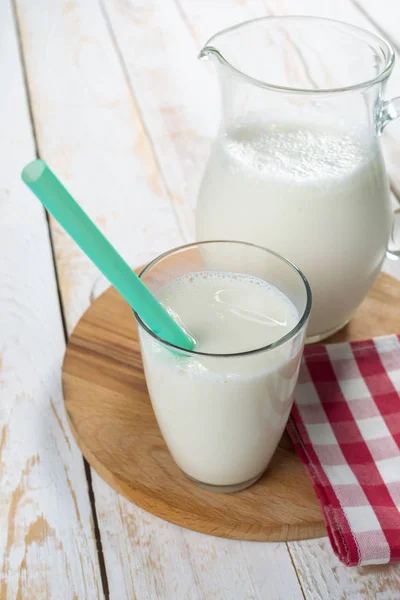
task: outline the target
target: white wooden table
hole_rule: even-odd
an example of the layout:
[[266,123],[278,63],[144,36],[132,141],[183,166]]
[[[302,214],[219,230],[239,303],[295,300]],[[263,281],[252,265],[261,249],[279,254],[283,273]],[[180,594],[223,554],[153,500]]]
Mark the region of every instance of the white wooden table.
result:
[[[141,265],[162,251],[193,238],[193,212],[197,187],[218,118],[217,87],[212,71],[195,59],[199,49],[211,34],[224,27],[256,16],[295,13],[330,16],[386,33],[400,47],[400,2],[393,0],[100,0],[0,0],[0,494],[0,600],[181,599],[283,599],[360,599],[400,600],[400,565],[347,569],[335,559],[327,539],[286,543],[243,543],[204,536],[167,524],[122,499],[85,464],[66,424],[59,375],[67,336],[90,303],[106,287],[103,278],[56,223],[49,222],[41,206],[19,182],[21,167],[38,154],[48,162],[133,267]],[[393,123],[383,137],[394,194],[400,191],[400,124]],[[400,93],[400,67],[396,68],[389,91]],[[385,267],[400,278],[399,263],[391,262]]]

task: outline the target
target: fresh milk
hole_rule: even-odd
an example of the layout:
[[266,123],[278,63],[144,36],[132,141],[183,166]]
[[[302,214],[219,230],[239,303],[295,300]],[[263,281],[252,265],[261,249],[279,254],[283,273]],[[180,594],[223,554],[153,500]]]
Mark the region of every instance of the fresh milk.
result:
[[363,299],[378,273],[384,258],[392,221],[387,179],[378,141],[367,141],[353,133],[313,126],[281,124],[266,124],[256,118],[240,122],[216,141],[208,164],[198,198],[196,227],[198,240],[225,239],[246,241],[272,249],[293,261],[309,279],[313,295],[313,306],[308,331],[310,337],[324,334],[343,325]]
[[215,354],[242,353],[262,348],[286,335],[297,325],[299,318],[295,307],[288,298],[274,287],[255,277],[223,272],[204,271],[189,274],[175,280],[158,290],[157,297],[175,319],[196,338],[196,351],[209,354],[205,356],[174,354],[140,328],[142,351],[147,383],[157,421],[171,453],[177,464],[188,476],[200,482],[217,486],[233,486],[257,478],[265,469],[278,443],[290,411],[301,354],[300,334],[275,349],[248,355],[230,356],[211,356]]

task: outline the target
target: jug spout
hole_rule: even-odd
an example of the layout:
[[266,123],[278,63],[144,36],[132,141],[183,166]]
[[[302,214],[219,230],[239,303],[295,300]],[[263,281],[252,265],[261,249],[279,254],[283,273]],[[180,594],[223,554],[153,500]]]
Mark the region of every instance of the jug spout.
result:
[[223,63],[224,61],[222,54],[220,53],[218,49],[213,46],[206,44],[199,53],[198,58],[201,60],[217,59],[220,63]]
[[265,19],[257,19],[252,21],[244,22],[221,31],[215,34],[209,39],[201,50],[198,56],[200,60],[211,60],[220,66],[227,67],[226,71],[228,71],[247,79],[254,79],[254,83],[262,83],[262,81],[257,82],[253,71],[257,69],[258,62],[263,61],[263,53],[260,53],[260,35],[264,33],[263,30]]
[[216,62],[225,66],[236,66],[237,58],[235,55],[242,52],[243,46],[237,36],[242,34],[242,29],[245,24],[243,23],[221,31],[210,37],[198,55],[199,60],[209,59],[213,60],[216,59]]

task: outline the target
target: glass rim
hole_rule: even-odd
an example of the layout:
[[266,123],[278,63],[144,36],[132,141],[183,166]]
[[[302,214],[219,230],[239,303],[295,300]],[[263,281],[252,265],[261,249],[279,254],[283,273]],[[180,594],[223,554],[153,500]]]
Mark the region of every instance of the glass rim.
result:
[[245,356],[249,356],[274,349],[282,345],[294,337],[303,327],[306,323],[310,314],[312,303],[312,294],[310,285],[307,279],[300,269],[291,261],[273,250],[251,243],[235,240],[206,240],[208,241],[195,242],[178,246],[167,251],[158,256],[145,266],[139,275],[140,280],[154,266],[163,259],[180,251],[189,249],[194,247],[212,244],[232,244],[252,247],[274,256],[289,266],[300,278],[304,286],[306,297],[306,302],[303,314],[299,318],[295,326],[287,333],[276,341],[264,346],[250,350],[232,353],[211,353],[185,349],[162,338],[150,329],[134,309],[132,309],[135,318],[138,324],[154,339],[171,349],[190,356],[225,358],[229,358]]
[[[304,94],[331,94],[341,92],[348,92],[370,87],[375,84],[383,81],[390,75],[395,61],[395,52],[391,43],[383,37],[371,31],[343,21],[321,17],[301,15],[283,15],[281,16],[271,16],[259,17],[242,22],[224,29],[213,35],[207,42],[199,54],[200,59],[207,56],[208,52],[214,54],[223,65],[226,66],[235,74],[259,87],[280,92]],[[374,77],[365,81],[352,85],[340,87],[313,89],[277,85],[266,82],[253,77],[247,74],[230,63],[212,44],[215,39],[221,35],[231,32],[253,23],[266,20],[271,21],[275,20],[288,21],[292,20],[315,21],[343,26],[355,33],[367,34],[378,43],[385,46],[386,52],[386,63],[378,74]]]

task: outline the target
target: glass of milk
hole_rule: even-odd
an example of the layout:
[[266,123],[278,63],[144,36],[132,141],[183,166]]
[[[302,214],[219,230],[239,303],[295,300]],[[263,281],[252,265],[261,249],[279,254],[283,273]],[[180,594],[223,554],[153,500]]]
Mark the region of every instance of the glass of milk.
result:
[[[384,89],[394,64],[394,52],[390,44],[372,33],[344,23],[311,17],[269,17],[243,23],[218,33],[209,40],[199,56],[213,59],[219,77],[222,111],[220,125],[199,191],[196,218],[196,240],[219,239],[236,239],[266,246],[294,261],[308,278],[313,292],[313,306],[308,331],[308,341],[320,341],[343,327],[364,298],[378,274],[385,257],[393,223],[388,180],[378,138],[386,124],[400,115],[400,99],[384,101]],[[207,103],[215,100],[208,89],[204,110],[209,115],[214,113]]]
[[190,352],[171,345],[154,334],[136,314],[140,342],[147,384],[157,421],[172,457],[186,476],[199,485],[213,491],[238,491],[254,483],[265,471],[283,433],[293,402],[293,396],[303,349],[306,328],[311,307],[311,291],[306,279],[296,266],[276,253],[248,243],[224,241],[211,241],[181,247],[164,254],[148,265],[140,275],[141,279],[167,309],[173,317],[196,340],[195,349]]

